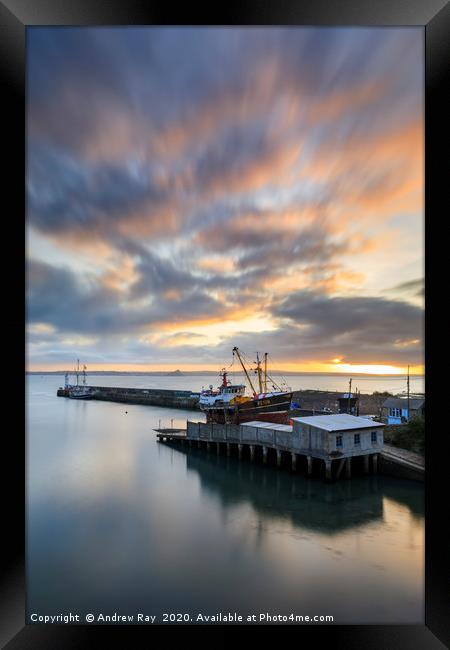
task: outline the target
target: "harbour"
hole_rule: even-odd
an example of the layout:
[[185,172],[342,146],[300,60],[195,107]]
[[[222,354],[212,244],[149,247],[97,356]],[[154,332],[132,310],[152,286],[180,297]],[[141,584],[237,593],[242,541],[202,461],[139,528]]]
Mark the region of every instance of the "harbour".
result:
[[26,50],[26,453],[26,624],[78,622],[84,624],[308,624],[416,626],[425,623],[425,479],[442,478],[435,464],[444,454],[429,453],[433,410],[425,400],[423,219],[424,207],[424,51],[424,33],[415,23],[398,28],[343,25],[164,26],[138,25],[58,29],[44,22],[27,29]]
[[[252,462],[260,454],[265,465],[270,452],[275,452],[277,466],[281,468],[283,455],[289,455],[292,472],[306,460],[308,477],[313,475],[313,460],[323,463],[325,481],[332,482],[343,476],[352,478],[352,463],[358,467],[362,464],[364,474],[382,472],[412,480],[424,481],[425,467],[423,456],[389,445],[384,449],[383,430],[391,421],[390,413],[402,406],[407,414],[410,403],[416,410],[420,406],[424,415],[424,397],[410,400],[410,378],[408,373],[406,399],[387,397],[390,393],[384,391],[362,396],[358,388],[352,393],[352,378],[347,393],[332,393],[325,391],[292,391],[283,378],[281,387],[267,372],[267,352],[262,359],[256,354],[256,368],[246,367],[243,354],[236,346],[233,350],[233,358],[237,357],[252,393],[247,397],[245,383],[231,381],[225,367],[219,374],[222,383],[215,390],[212,384],[198,392],[163,388],[147,388],[108,386],[88,386],[86,382],[86,365],[81,366],[78,359],[75,370],[76,384],[69,384],[69,373],[65,372],[65,385],[57,389],[57,396],[84,399],[202,411],[206,417],[206,423],[187,419],[184,427],[173,428],[173,417],[170,427],[161,428],[161,420],[156,430],[158,442],[200,444],[205,443],[207,451],[214,444],[219,455],[224,444],[228,456],[234,451],[241,460],[245,449]],[[309,442],[299,432],[309,430]],[[311,430],[315,432],[315,442],[311,443]],[[252,381],[249,373],[254,373],[258,378]],[[401,418],[395,417],[396,424],[401,424]],[[371,415],[364,415],[368,411],[376,412]],[[178,370],[173,376],[182,375]],[[309,408],[302,408],[305,402]]]
[[[368,623],[418,621],[422,616],[423,545],[424,523],[423,485],[419,482],[384,475],[379,462],[378,473],[363,474],[353,466],[352,479],[325,483],[321,461],[314,461],[312,480],[300,460],[293,473],[288,452],[282,454],[282,466],[277,468],[275,450],[269,450],[266,466],[259,448],[252,463],[248,447],[240,460],[235,445],[228,457],[226,443],[221,443],[219,456],[215,445],[175,442],[158,443],[154,429],[186,429],[186,420],[205,420],[202,412],[146,405],[127,405],[108,401],[85,401],[56,398],[61,376],[28,376],[28,535],[27,560],[30,578],[27,611],[114,613],[119,593],[122,605],[132,611],[150,611],[159,615],[174,608],[195,617],[201,612],[237,611],[244,616],[256,611],[332,614],[336,623],[351,623],[356,617]],[[122,378],[102,377],[102,385],[158,382],[177,390],[186,378]],[[201,388],[206,378],[199,378],[194,388]],[[346,587],[346,598],[339,597],[343,583]],[[317,575],[317,564],[321,566],[320,581]]]

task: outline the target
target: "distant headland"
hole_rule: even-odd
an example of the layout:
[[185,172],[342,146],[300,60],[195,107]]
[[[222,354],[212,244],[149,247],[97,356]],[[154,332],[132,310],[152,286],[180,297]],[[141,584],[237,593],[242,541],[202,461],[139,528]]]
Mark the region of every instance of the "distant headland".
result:
[[[88,370],[88,376],[181,376],[218,376],[219,372],[210,370],[182,371],[178,369],[174,371],[127,371],[101,370]],[[275,369],[271,371],[271,375],[282,376],[303,376],[364,377],[387,377],[391,379],[398,378],[404,378],[407,374],[378,374],[347,372],[349,373],[337,372],[333,373],[329,372],[298,372]],[[62,369],[51,371],[26,371],[26,375],[63,375],[67,372],[73,374],[73,369]],[[233,375],[244,375],[244,372],[233,371]],[[424,375],[415,374],[410,377],[423,377]]]

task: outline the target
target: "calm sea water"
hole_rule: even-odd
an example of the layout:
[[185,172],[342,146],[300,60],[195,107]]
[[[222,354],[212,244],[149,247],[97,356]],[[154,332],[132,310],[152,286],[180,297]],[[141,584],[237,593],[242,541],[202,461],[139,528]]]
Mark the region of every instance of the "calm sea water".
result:
[[[62,378],[55,376],[27,377],[27,615],[78,614],[83,618],[86,614],[156,615],[161,623],[163,613],[202,614],[237,612],[241,614],[332,615],[335,623],[424,623],[424,496],[422,484],[382,476],[359,478],[326,486],[320,479],[306,480],[303,476],[195,449],[188,452],[157,443],[153,429],[159,421],[183,425],[187,417],[200,419],[202,414],[152,407],[72,400],[55,397]],[[212,381],[196,378],[140,377],[92,377],[89,383],[196,389]],[[380,390],[390,390],[388,381]]]

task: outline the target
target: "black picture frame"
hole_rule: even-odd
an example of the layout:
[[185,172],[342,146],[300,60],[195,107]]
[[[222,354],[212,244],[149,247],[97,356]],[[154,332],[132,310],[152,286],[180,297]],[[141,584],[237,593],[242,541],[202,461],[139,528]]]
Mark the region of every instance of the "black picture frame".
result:
[[[446,384],[437,380],[440,365],[445,364],[447,331],[446,318],[439,308],[447,293],[444,280],[444,294],[433,289],[439,278],[446,278],[444,265],[448,256],[446,238],[442,236],[440,218],[448,208],[448,138],[446,89],[448,74],[450,23],[450,6],[446,0],[327,0],[270,2],[263,0],[256,2],[241,1],[238,8],[231,5],[199,11],[188,5],[175,14],[167,5],[131,0],[3,0],[0,4],[0,58],[3,94],[3,132],[11,137],[11,145],[3,150],[7,181],[3,188],[3,206],[10,206],[4,214],[4,247],[13,252],[14,271],[4,272],[7,331],[8,405],[11,392],[19,399],[19,406],[14,410],[13,426],[4,427],[2,463],[11,469],[3,494],[5,531],[3,535],[5,546],[0,598],[2,646],[13,650],[21,648],[83,648],[98,644],[98,637],[113,633],[115,642],[130,645],[130,634],[144,634],[148,641],[157,631],[154,627],[25,625],[25,516],[25,438],[19,425],[24,393],[24,374],[19,362],[23,349],[23,324],[25,320],[23,293],[25,270],[19,263],[24,247],[25,192],[24,187],[25,152],[25,63],[26,27],[34,25],[310,25],[422,26],[425,32],[426,101],[425,150],[426,344],[427,439],[426,446],[426,609],[424,626],[312,626],[304,625],[291,628],[299,642],[332,643],[333,648],[416,648],[439,649],[450,643],[448,619],[450,611],[448,583],[449,565],[448,539],[442,532],[448,508],[446,501],[448,455],[444,448],[448,441],[448,432],[445,424]],[[203,632],[214,627],[179,627],[186,642],[193,629]],[[222,626],[225,640],[233,626]]]

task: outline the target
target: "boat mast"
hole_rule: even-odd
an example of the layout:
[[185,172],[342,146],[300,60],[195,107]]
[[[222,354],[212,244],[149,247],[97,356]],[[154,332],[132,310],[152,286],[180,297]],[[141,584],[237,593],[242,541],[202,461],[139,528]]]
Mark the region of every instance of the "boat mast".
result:
[[237,356],[239,361],[240,362],[250,386],[254,394],[256,394],[256,392],[252,383],[250,377],[241,357],[240,353],[237,347],[233,347],[233,353],[236,353]]
[[410,410],[410,367],[408,364],[407,371],[407,422],[409,422]]
[[258,381],[259,385],[260,393],[263,393],[263,388],[261,376],[262,371],[261,370],[261,363],[259,358],[259,354],[257,351],[257,362],[256,360],[257,366]]
[[219,375],[222,377],[222,387],[226,387],[228,385],[227,376],[228,373],[226,371],[224,367]]
[[83,368],[83,386],[86,386],[86,366],[84,363]]
[[264,354],[264,391],[266,394],[267,390],[267,360],[268,354],[266,351]]
[[76,381],[77,387],[79,384],[79,359],[77,359],[76,377]]

